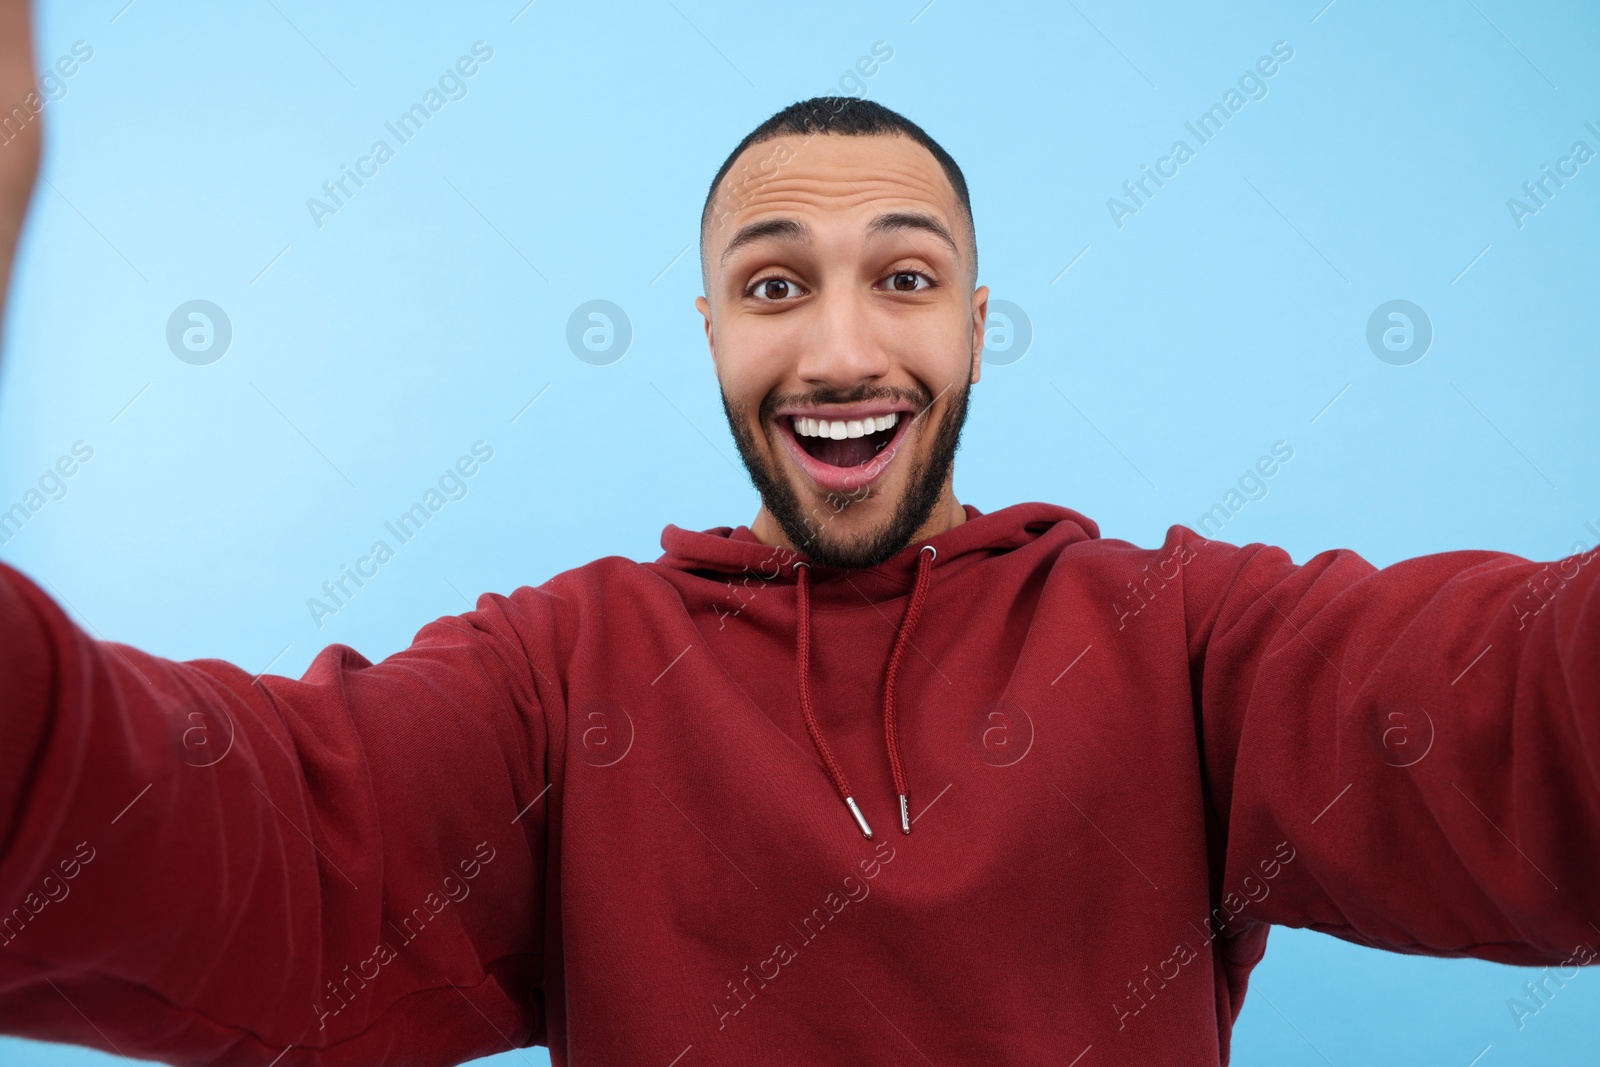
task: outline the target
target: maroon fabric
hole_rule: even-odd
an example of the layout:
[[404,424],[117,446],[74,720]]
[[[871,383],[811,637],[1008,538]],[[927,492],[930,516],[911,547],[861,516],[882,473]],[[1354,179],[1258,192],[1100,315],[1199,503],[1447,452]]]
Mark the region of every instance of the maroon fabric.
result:
[[656,563],[606,558],[423,627],[411,647],[375,665],[345,646],[326,648],[301,679],[251,675],[219,661],[172,662],[90,637],[26,577],[0,566],[0,1031],[188,1064],[450,1064],[538,1041],[558,1064],[939,1063],[1213,1064],[1226,1062],[1229,1034],[1271,923],[1312,928],[1377,948],[1535,965],[1593,960],[1600,900],[1600,604],[1591,552],[1547,565],[1487,551],[1434,554],[1378,570],[1346,550],[1295,565],[1281,549],[1210,542],[1179,526],[1154,550],[1101,538],[1093,522],[1063,507],[1026,503],[969,520],[935,538],[923,609],[897,674],[895,707],[916,832],[902,836],[881,711],[887,663],[909,603],[921,542],[868,572],[810,571],[810,687],[815,717],[876,836],[866,841],[840,802],[806,729],[797,690],[795,554],[759,545],[746,529],[665,530]]

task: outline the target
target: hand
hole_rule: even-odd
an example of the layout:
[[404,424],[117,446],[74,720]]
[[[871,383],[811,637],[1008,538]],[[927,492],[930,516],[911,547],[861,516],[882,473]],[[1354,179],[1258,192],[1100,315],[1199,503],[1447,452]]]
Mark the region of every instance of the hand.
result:
[[[25,218],[39,163],[43,116],[28,107],[29,95],[36,93],[31,21],[28,0],[0,0],[0,322],[3,316],[14,252]],[[32,102],[36,107],[39,102],[36,95]]]

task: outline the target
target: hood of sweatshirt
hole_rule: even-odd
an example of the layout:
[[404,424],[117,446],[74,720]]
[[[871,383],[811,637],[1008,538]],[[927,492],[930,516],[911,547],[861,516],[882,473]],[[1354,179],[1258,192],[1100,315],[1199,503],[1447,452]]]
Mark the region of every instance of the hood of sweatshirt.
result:
[[[814,564],[813,585],[819,598],[838,594],[839,589],[859,599],[855,592],[838,580],[847,574],[859,580],[885,579],[898,596],[914,574],[921,549],[926,544],[936,548],[935,574],[1026,546],[1048,535],[1059,544],[1100,538],[1098,524],[1076,511],[1057,505],[1036,502],[1016,504],[988,514],[969,504],[963,505],[966,521],[934,537],[914,542],[876,567],[863,570],[849,570]],[[695,532],[670,524],[664,528],[661,543],[664,553],[655,563],[687,572],[706,572],[710,574],[772,574],[775,561],[780,573],[769,580],[780,582],[795,582],[792,563],[810,560],[802,553],[762,544],[747,526],[719,527]]]
[[761,543],[747,526],[715,528],[697,533],[668,524],[660,541],[665,552],[656,565],[712,579],[720,587],[732,575],[764,584],[796,586],[795,687],[806,729],[835,791],[865,838],[875,835],[820,727],[813,706],[810,679],[812,605],[887,601],[903,595],[908,584],[912,590],[887,661],[879,666],[885,755],[899,800],[898,824],[902,834],[910,835],[912,823],[908,805],[910,787],[900,741],[895,689],[902,659],[913,638],[931,586],[938,576],[951,574],[1001,554],[1036,546],[1057,551],[1066,544],[1099,538],[1099,527],[1085,516],[1062,506],[1025,502],[986,515],[971,505],[963,505],[967,520],[931,538],[914,541],[878,566],[859,570],[831,567],[813,561],[804,553]]

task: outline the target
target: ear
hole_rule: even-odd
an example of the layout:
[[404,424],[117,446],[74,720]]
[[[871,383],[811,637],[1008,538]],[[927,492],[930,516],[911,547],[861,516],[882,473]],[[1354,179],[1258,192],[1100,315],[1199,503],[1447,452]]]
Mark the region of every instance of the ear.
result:
[[972,298],[972,338],[970,383],[975,384],[981,379],[981,359],[984,343],[989,292],[986,286],[980,286],[974,292]]
[[710,304],[704,295],[696,297],[695,307],[703,317],[708,349],[715,365],[716,356],[713,337]]

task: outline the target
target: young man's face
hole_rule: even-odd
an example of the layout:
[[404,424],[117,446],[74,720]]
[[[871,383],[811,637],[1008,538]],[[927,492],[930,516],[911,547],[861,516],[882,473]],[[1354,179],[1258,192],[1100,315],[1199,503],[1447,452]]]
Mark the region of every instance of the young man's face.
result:
[[978,381],[988,289],[973,287],[973,255],[967,219],[945,174],[930,152],[907,137],[826,135],[780,138],[749,147],[731,167],[713,201],[704,246],[707,296],[698,299],[733,435],[765,505],[755,528],[827,565],[850,567],[874,566],[914,539],[949,526],[955,509],[950,472],[971,384]]

